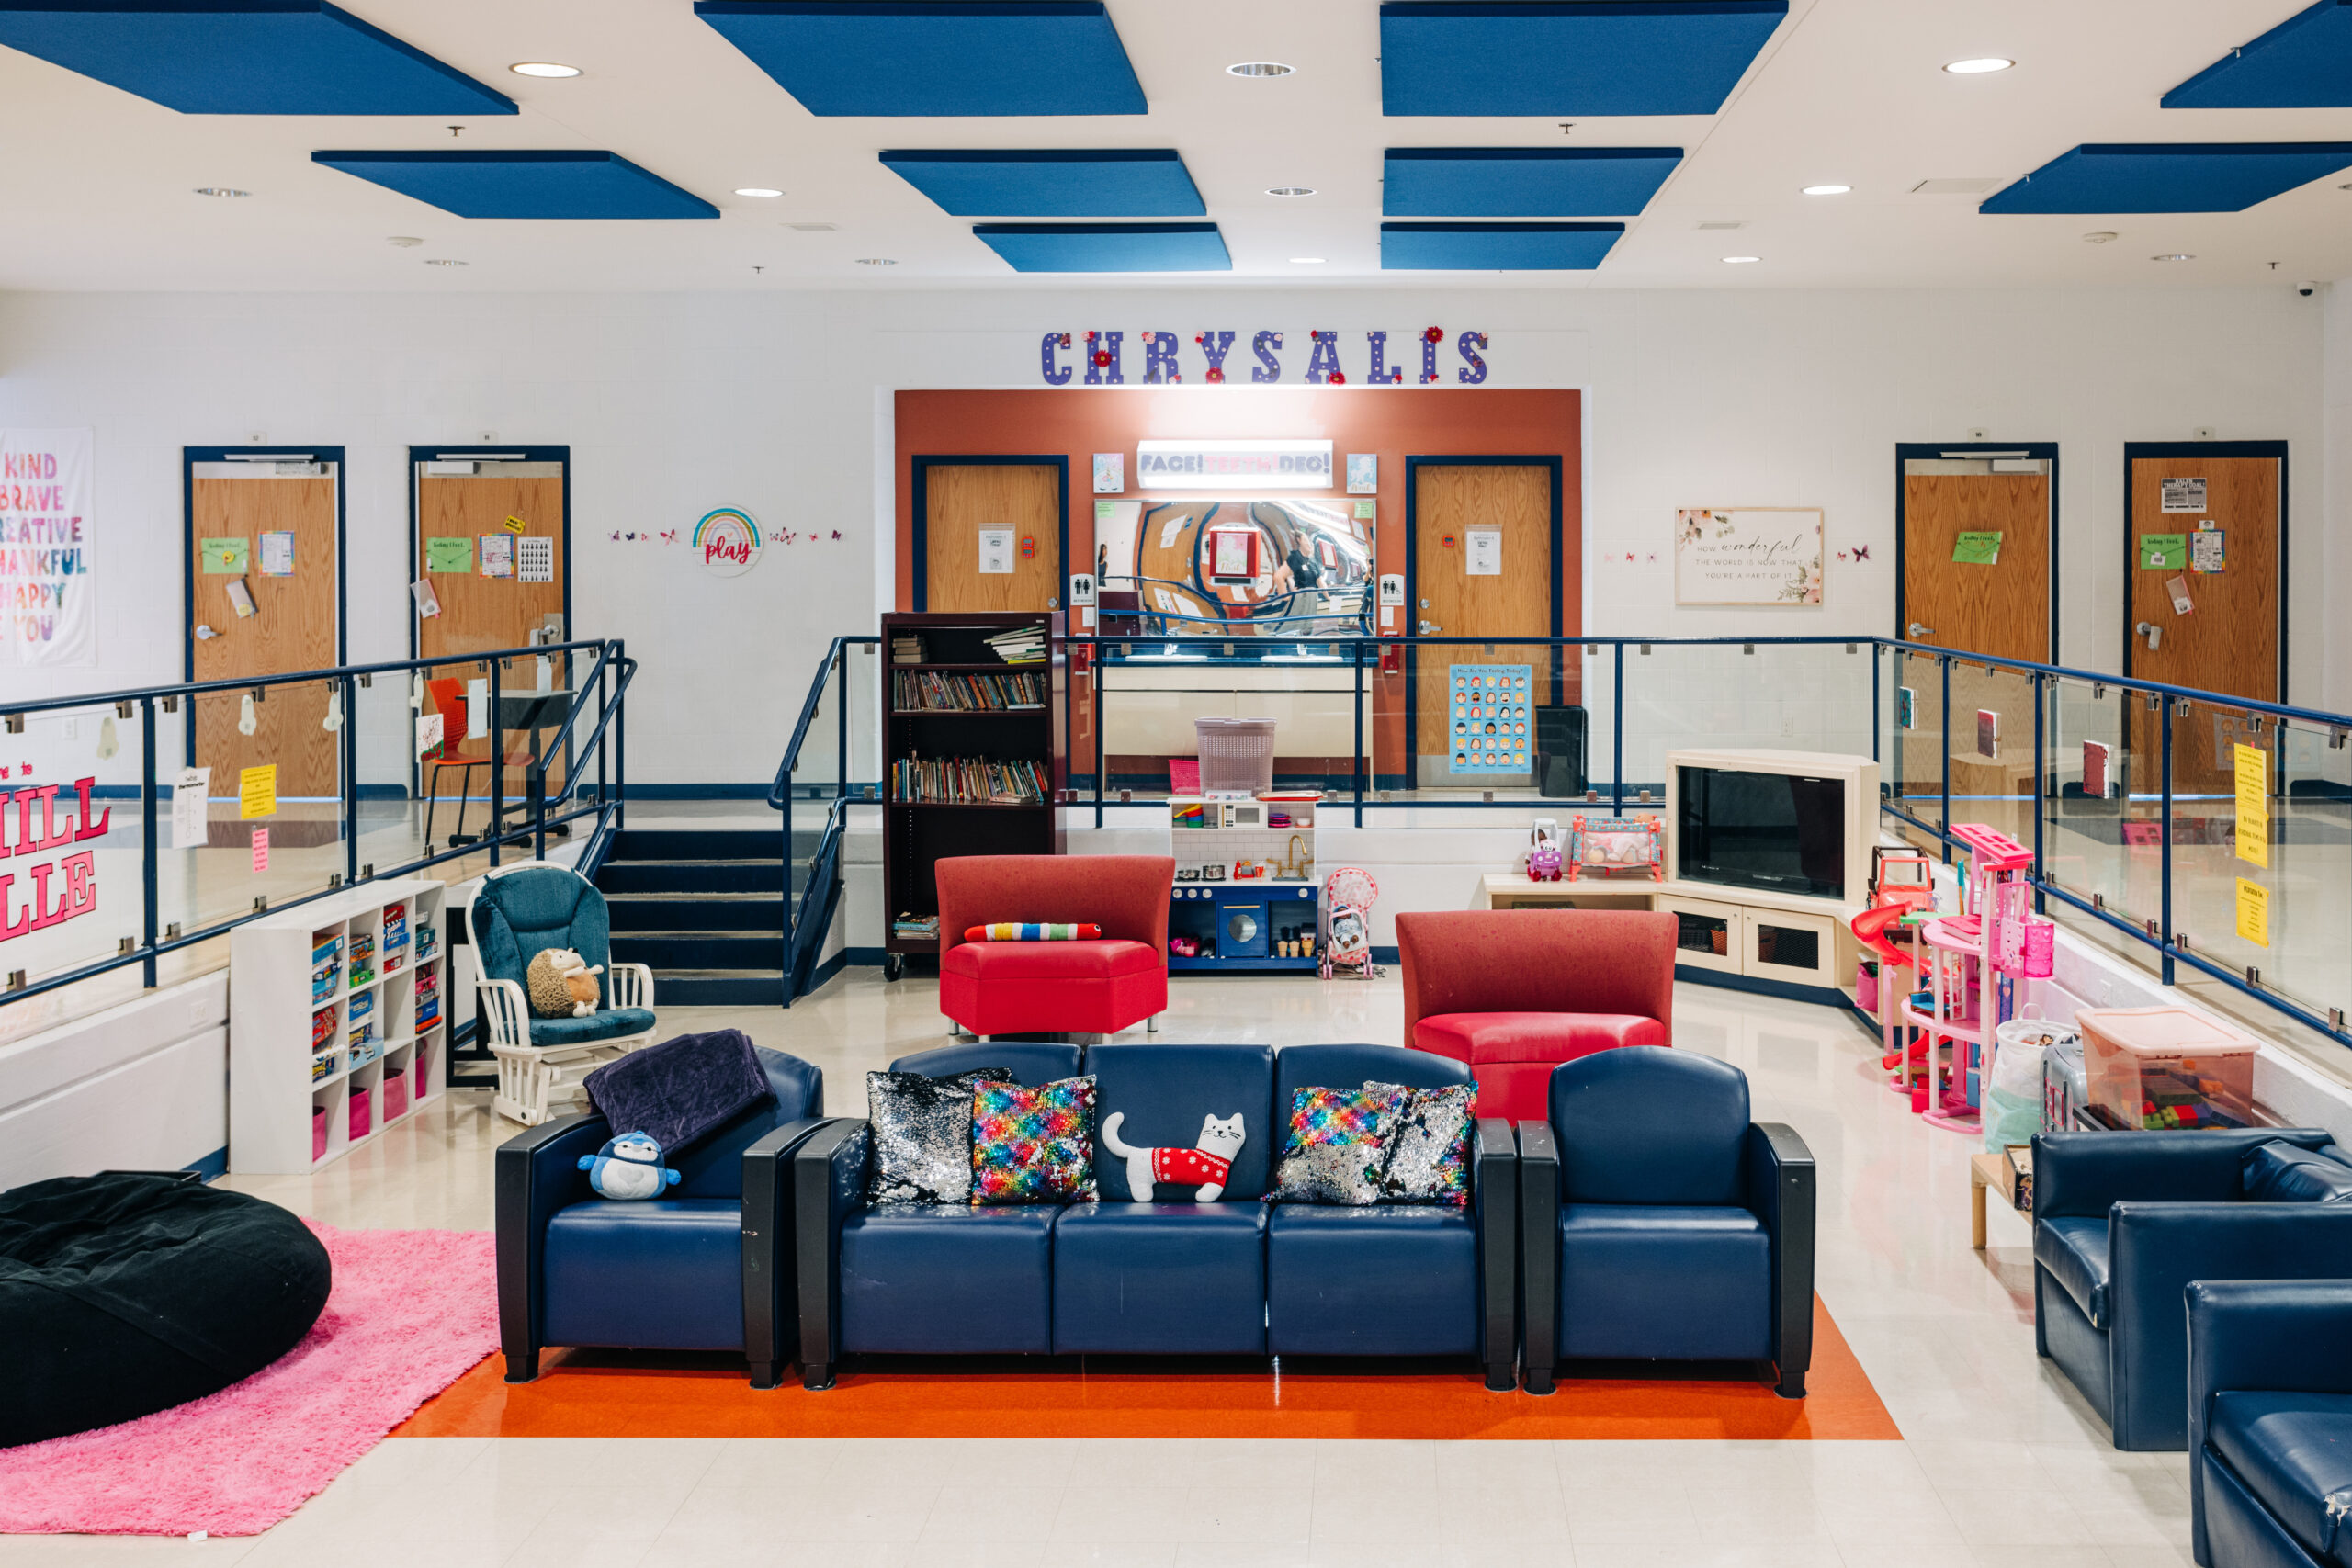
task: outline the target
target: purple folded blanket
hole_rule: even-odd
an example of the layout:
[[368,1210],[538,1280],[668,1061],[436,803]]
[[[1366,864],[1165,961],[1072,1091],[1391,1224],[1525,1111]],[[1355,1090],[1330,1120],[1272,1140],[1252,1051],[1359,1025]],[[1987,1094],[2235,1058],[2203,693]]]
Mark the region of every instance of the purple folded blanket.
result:
[[730,1029],[698,1034],[685,1034],[623,1056],[594,1070],[583,1081],[590,1100],[616,1134],[640,1130],[650,1136],[671,1156],[724,1124],[749,1106],[772,1098],[772,1090],[752,1043],[741,1031]]

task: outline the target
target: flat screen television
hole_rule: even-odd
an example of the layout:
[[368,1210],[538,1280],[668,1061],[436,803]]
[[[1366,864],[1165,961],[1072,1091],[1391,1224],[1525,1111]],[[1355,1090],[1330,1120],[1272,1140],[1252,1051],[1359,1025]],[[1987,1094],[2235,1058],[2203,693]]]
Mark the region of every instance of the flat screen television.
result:
[[1843,897],[1846,891],[1846,781],[1838,778],[1679,765],[1678,876],[1682,879],[1805,896]]

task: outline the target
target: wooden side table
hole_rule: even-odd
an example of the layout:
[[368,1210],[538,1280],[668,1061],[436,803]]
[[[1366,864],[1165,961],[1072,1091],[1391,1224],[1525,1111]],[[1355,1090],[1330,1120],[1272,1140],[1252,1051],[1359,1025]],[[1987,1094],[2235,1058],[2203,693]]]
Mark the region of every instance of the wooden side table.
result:
[[2007,1155],[2002,1151],[1980,1151],[1972,1154],[1970,1162],[1972,1247],[1981,1251],[1986,1247],[1986,1193],[1988,1188],[1999,1190],[2006,1195],[2009,1190],[2010,1174]]

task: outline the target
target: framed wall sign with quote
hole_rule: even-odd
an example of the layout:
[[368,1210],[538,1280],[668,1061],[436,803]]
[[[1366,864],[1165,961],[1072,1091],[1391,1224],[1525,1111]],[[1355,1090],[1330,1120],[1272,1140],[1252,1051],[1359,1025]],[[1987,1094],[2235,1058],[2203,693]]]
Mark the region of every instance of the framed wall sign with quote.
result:
[[1816,508],[1717,508],[1680,510],[1676,524],[1675,575],[1676,603],[1679,605],[1744,605],[1819,607],[1823,602],[1823,510]]

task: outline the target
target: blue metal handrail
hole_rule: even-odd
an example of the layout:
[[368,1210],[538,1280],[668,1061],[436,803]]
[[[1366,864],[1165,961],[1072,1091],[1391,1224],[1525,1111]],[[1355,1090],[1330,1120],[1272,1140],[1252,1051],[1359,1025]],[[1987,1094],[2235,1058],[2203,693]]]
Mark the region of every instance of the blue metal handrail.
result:
[[841,686],[836,700],[836,756],[834,799],[809,861],[808,876],[797,906],[791,910],[783,933],[783,1006],[789,1008],[808,973],[804,958],[812,959],[831,913],[839,882],[838,853],[851,796],[849,774],[847,650],[851,646],[879,645],[879,636],[845,636],[832,638],[816,671],[766,799],[769,806],[781,814],[782,861],[786,869],[786,897],[789,903],[789,869],[792,859],[791,779],[797,768],[802,749],[829,687],[838,673]]
[[[587,817],[598,818],[598,834],[606,833],[620,818],[619,793],[625,781],[625,730],[617,716],[635,662],[628,659],[621,639],[583,640],[201,682],[186,682],[0,703],[0,718],[111,705],[126,716],[135,708],[141,724],[142,934],[112,956],[70,968],[0,993],[1,1007],[135,964],[141,966],[146,986],[157,984],[159,957],[220,936],[254,919],[322,898],[364,881],[407,875],[468,855],[486,852],[494,867],[508,845],[522,844],[543,855],[548,829]],[[346,865],[324,888],[271,904],[265,897],[251,912],[171,934],[162,928],[159,882],[161,783],[155,722],[157,712],[176,712],[182,699],[314,682],[334,684],[345,719],[340,734],[341,830]],[[526,818],[508,828],[503,801],[503,772],[492,745],[491,830],[469,842],[382,868],[359,863],[356,693],[377,675],[410,673],[467,662],[485,664],[490,671],[492,712],[496,713],[501,670],[509,660],[594,650],[598,657],[555,739],[525,767],[532,786]],[[547,768],[582,715],[590,680],[601,684],[608,668],[621,675],[558,795],[569,800],[592,754],[598,761],[597,798],[586,806],[550,814],[545,786]],[[609,749],[613,781],[608,798],[603,775]]]

